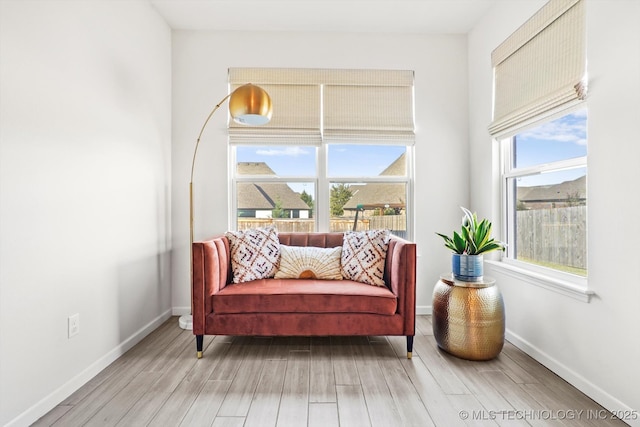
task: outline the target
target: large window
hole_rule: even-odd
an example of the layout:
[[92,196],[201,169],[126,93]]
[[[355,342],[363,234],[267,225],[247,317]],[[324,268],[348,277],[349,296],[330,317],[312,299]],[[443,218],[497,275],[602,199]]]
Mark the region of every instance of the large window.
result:
[[[233,194],[237,229],[244,229],[260,226],[275,225],[279,231],[297,231],[304,232],[320,230],[332,231],[363,230],[386,228],[401,237],[408,237],[407,217],[410,184],[409,147],[400,145],[326,144],[318,147],[292,146],[242,146],[232,147],[235,164]],[[327,167],[317,167],[321,162]]]
[[505,264],[520,267],[508,270],[527,280],[588,301],[590,293],[586,290],[587,262],[587,116],[585,100],[588,88],[586,50],[586,0],[550,0],[493,51],[491,56],[494,74],[493,120],[488,130],[501,145],[502,208],[503,237],[507,244]]
[[506,205],[506,224],[507,260],[528,263],[566,273],[582,276],[587,276],[587,136],[586,132],[587,110],[582,109],[517,133],[512,137],[503,140],[503,199]]
[[250,128],[230,123],[229,131],[231,167],[232,227],[243,229],[274,224],[282,232],[337,231],[379,229],[384,228],[399,236],[411,238],[410,224],[412,177],[412,147],[415,140],[414,126],[413,71],[395,70],[275,69],[230,69],[229,79],[231,88],[249,81],[264,88],[272,97],[273,115],[268,125]]

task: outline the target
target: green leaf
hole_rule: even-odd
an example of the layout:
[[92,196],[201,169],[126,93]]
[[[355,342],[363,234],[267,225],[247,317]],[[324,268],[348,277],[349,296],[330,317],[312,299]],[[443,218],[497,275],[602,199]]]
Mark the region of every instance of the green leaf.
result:
[[476,234],[477,247],[480,248],[490,241],[491,228],[492,228],[491,224],[486,220],[484,220],[480,223],[478,232]]
[[459,254],[465,254],[473,255],[500,249],[505,250],[505,244],[492,238],[491,239],[492,225],[487,219],[483,219],[479,222],[476,214],[465,208],[461,207],[464,214],[460,233],[454,231],[452,238],[440,233],[435,233],[439,236],[444,239],[446,247]]
[[455,252],[459,254],[463,254],[465,251],[467,245],[466,244],[466,240],[456,232],[454,232],[453,243],[454,241],[455,248]]
[[505,249],[504,248],[501,242],[498,242],[493,240],[484,246],[482,251],[483,253],[501,249]]

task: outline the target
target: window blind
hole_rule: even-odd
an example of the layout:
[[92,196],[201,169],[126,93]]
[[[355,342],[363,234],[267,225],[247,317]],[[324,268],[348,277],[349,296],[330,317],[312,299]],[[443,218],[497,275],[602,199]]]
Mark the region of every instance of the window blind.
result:
[[360,143],[380,143],[413,145],[415,140],[413,105],[413,71],[386,70],[290,69],[268,68],[230,68],[229,73],[230,90],[246,83],[253,83],[265,89],[272,97],[273,113],[270,123],[259,127],[247,127],[233,122],[229,122],[229,143],[234,144],[269,145],[286,144],[315,145],[323,142]]
[[569,104],[583,99],[586,95],[586,65],[585,4],[584,0],[551,0],[492,52],[492,64],[494,68],[494,98],[493,121],[489,127],[490,134],[495,135],[527,122],[542,114],[551,112]]
[[324,138],[326,142],[355,142],[362,141],[392,143],[399,143],[412,146],[415,138],[413,116],[413,92],[412,87],[404,86],[362,86],[340,85],[325,85],[324,90],[324,106],[323,110]]
[[270,122],[261,126],[246,126],[230,120],[228,128],[230,143],[254,145],[274,145],[285,144],[308,145],[317,145],[321,143],[320,87],[316,85],[302,84],[262,84],[253,80],[240,83],[231,83],[231,92],[241,85],[249,82],[258,85],[268,93],[271,98],[273,111]]

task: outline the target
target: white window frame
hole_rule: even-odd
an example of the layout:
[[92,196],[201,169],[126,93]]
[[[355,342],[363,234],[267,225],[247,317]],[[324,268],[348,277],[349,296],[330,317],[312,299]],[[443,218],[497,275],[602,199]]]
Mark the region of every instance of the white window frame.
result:
[[[511,239],[516,239],[512,211],[514,204],[514,195],[508,184],[509,179],[521,176],[527,176],[539,173],[552,172],[569,169],[588,167],[587,156],[557,161],[530,167],[518,168],[512,167],[512,157],[513,137],[525,131],[569,114],[578,110],[587,108],[587,103],[583,102],[568,109],[564,109],[521,127],[511,129],[504,133],[494,137],[494,141],[499,144],[500,180],[499,186],[502,233],[506,238],[508,245]],[[528,283],[566,295],[584,302],[589,302],[594,292],[588,289],[588,278],[518,260],[511,257],[513,249],[508,247],[505,255],[503,255],[500,261],[487,261],[490,265],[505,274]]]
[[[228,155],[230,168],[229,173],[230,177],[228,190],[230,211],[228,229],[236,231],[238,219],[237,198],[237,184],[244,182],[266,182],[287,183],[291,182],[310,183],[316,186],[316,196],[314,208],[315,229],[318,230],[318,225],[317,210],[318,174],[307,176],[292,176],[262,175],[239,175],[237,172],[237,159],[236,150],[237,146],[228,145]],[[316,163],[318,163],[318,158],[320,155],[320,146],[306,146],[307,149],[316,149]]]
[[406,176],[393,176],[389,175],[381,176],[328,176],[328,154],[329,146],[334,144],[322,144],[314,147],[316,151],[316,176],[282,176],[260,175],[238,175],[236,167],[237,163],[236,146],[228,144],[228,155],[230,168],[229,172],[230,177],[228,190],[230,211],[228,229],[236,231],[238,216],[236,188],[238,183],[247,182],[270,182],[287,183],[291,182],[310,183],[315,185],[314,211],[315,229],[319,232],[330,232],[330,184],[335,183],[355,184],[364,183],[404,183],[406,187],[406,205],[405,210],[407,229],[406,239],[413,240],[414,227],[413,200],[414,196],[413,185],[414,179],[413,156],[413,146],[405,146]]
[[[334,176],[328,177],[328,144],[323,144],[324,163],[323,167],[324,177],[320,180],[326,193],[325,199],[326,207],[323,211],[326,216],[320,226],[321,231],[328,231],[330,223],[330,185],[334,183],[339,184],[393,183],[405,183],[406,199],[405,213],[406,217],[407,234],[405,239],[413,240],[413,217],[413,200],[414,196],[413,185],[414,178],[413,165],[413,146],[405,146],[406,176],[400,176],[389,175],[381,176],[372,176],[360,177],[356,176],[346,177]],[[368,144],[372,146],[377,144]]]

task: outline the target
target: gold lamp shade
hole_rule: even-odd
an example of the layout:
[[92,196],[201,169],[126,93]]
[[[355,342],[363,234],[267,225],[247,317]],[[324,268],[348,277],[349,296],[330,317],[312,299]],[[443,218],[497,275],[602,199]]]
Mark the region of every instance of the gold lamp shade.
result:
[[229,102],[229,110],[233,120],[237,123],[248,125],[264,125],[270,121],[272,114],[272,106],[271,99],[267,92],[261,88],[250,83],[239,87],[231,94]]

